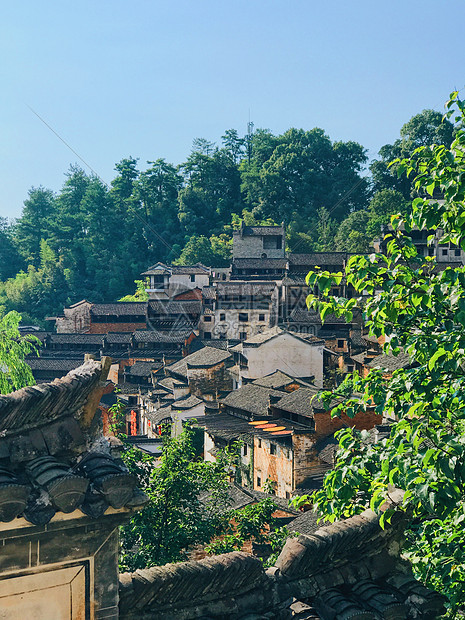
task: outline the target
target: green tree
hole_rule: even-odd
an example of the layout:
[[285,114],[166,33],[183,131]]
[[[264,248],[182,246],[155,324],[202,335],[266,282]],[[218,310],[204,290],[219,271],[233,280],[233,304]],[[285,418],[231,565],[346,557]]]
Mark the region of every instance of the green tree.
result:
[[372,240],[367,233],[367,227],[369,220],[369,213],[365,210],[352,212],[348,217],[343,220],[338,228],[335,238],[335,247],[337,251],[345,251],[353,253],[364,253],[368,252]]
[[30,368],[24,360],[27,355],[36,351],[40,341],[36,337],[29,335],[22,335],[18,329],[21,321],[21,316],[17,312],[11,311],[0,318],[0,394],[6,394],[18,389],[27,385],[33,385],[35,382]]
[[[148,504],[143,510],[132,517],[130,524],[122,528],[122,567],[126,570],[133,570],[185,559],[188,547],[195,544],[208,543],[223,524],[223,514],[215,510],[215,505],[225,505],[228,478],[224,462],[214,464],[198,460],[196,456],[194,429],[187,425],[179,437],[172,437],[166,432],[163,441],[163,453],[157,467],[152,458],[133,448],[127,451],[124,458],[130,469],[138,475],[140,483],[150,500]],[[208,494],[208,500],[201,499]]]
[[390,166],[390,162],[397,158],[406,158],[411,156],[416,148],[435,144],[449,147],[453,139],[454,131],[454,125],[447,119],[443,120],[442,113],[429,109],[414,116],[401,127],[400,136],[393,144],[384,145],[379,152],[380,158],[372,162],[370,168],[375,191],[389,189],[399,191],[408,201],[411,197],[412,187],[408,176],[396,174],[396,166]]
[[15,228],[14,240],[19,252],[27,263],[38,267],[40,259],[40,245],[42,239],[46,239],[50,236],[56,212],[55,196],[51,190],[40,187],[29,190],[28,198],[24,202],[24,208]]
[[405,200],[403,196],[399,191],[392,189],[383,189],[376,193],[368,206],[369,218],[366,229],[367,235],[371,241],[380,236],[381,232],[381,227],[390,223],[391,216],[399,213],[405,215],[409,207],[409,202]]
[[132,295],[129,294],[119,299],[118,301],[123,302],[139,302],[148,301],[149,297],[148,293],[146,291],[146,283],[142,280],[135,280],[134,283],[136,286],[136,292]]
[[14,276],[20,269],[24,267],[24,263],[13,241],[13,235],[14,227],[8,224],[8,220],[6,218],[0,217],[0,281],[1,281]]
[[[347,428],[339,432],[339,452],[335,468],[325,478],[323,488],[312,497],[316,507],[331,520],[356,513],[368,506],[377,511],[393,485],[405,491],[402,505],[396,509],[405,513],[411,521],[409,554],[419,577],[432,587],[442,590],[449,598],[452,613],[464,608],[465,600],[465,539],[463,525],[465,521],[465,373],[465,268],[448,267],[438,272],[433,258],[419,256],[407,232],[414,227],[443,231],[442,241],[453,242],[465,250],[465,103],[454,93],[447,105],[448,117],[454,116],[456,134],[451,145],[421,146],[407,159],[396,162],[397,171],[408,175],[417,194],[432,196],[439,189],[445,200],[439,203],[431,198],[418,198],[413,201],[411,214],[403,221],[399,218],[392,219],[395,229],[391,236],[386,256],[352,257],[347,265],[345,277],[358,293],[367,292],[372,296],[362,307],[371,336],[386,337],[385,352],[397,355],[402,351],[411,357],[411,367],[395,370],[389,379],[382,370],[372,370],[365,379],[355,374],[348,376],[335,393],[344,399],[335,409],[334,416],[343,411],[350,416],[371,407],[393,421],[389,439],[372,445],[366,443],[366,435]],[[332,313],[350,320],[354,308],[361,300],[320,300],[310,297],[309,304],[320,310],[321,316]],[[307,278],[310,284],[318,283],[320,291],[328,292],[332,282],[341,280],[342,274],[314,273]],[[392,517],[391,509],[381,517],[382,521]],[[322,396],[328,400],[336,394],[326,393]]]

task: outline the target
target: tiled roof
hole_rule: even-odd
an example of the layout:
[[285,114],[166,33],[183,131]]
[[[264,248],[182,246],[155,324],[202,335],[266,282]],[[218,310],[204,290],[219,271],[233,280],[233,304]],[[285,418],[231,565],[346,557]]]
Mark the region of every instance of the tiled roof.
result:
[[[62,378],[35,386],[30,386],[0,397],[0,451],[2,462],[0,481],[0,521],[10,521],[19,515],[35,525],[43,526],[53,518],[56,512],[71,512],[78,508],[89,517],[100,517],[110,505],[117,509],[127,505],[140,505],[141,501],[134,497],[136,481],[126,469],[111,457],[109,444],[94,427],[93,421],[98,403],[104,392],[110,360],[105,357],[102,363],[89,360]],[[88,451],[91,445],[99,446]]]
[[151,314],[168,315],[174,315],[178,314],[183,315],[200,314],[202,309],[202,302],[198,300],[168,301],[156,300],[152,300],[148,302],[149,306],[149,310]]
[[314,389],[302,387],[294,391],[284,395],[274,406],[279,409],[313,419],[313,412],[315,405],[315,401],[311,402],[312,397],[319,392],[316,388]]
[[172,410],[175,411],[178,409],[181,410],[186,410],[194,408],[203,403],[203,401],[194,395],[190,395],[174,400],[171,404]]
[[216,287],[212,286],[210,286],[202,288],[202,295],[204,299],[215,299],[216,297]]
[[287,259],[283,258],[233,258],[233,268],[238,269],[280,269],[285,270],[288,264]]
[[134,333],[134,339],[135,343],[182,343],[192,334],[192,329],[189,330],[175,331],[174,330],[167,333],[155,330],[136,330]]
[[297,383],[298,380],[286,374],[279,370],[278,370],[273,373],[257,379],[252,382],[255,385],[261,386],[267,388],[278,389],[283,388],[288,385],[292,383]]
[[223,413],[215,413],[211,414],[207,414],[197,420],[197,425],[205,428],[207,432],[213,436],[220,438],[227,442],[240,438],[252,440],[252,427],[247,420]]
[[277,398],[282,396],[282,392],[252,384],[248,384],[240,388],[231,392],[223,399],[219,401],[229,408],[238,409],[245,412],[258,419],[269,416],[268,408],[270,401],[270,396],[274,396]]
[[147,308],[147,302],[115,302],[117,303],[99,304],[93,304],[91,308],[91,314],[100,316],[109,315],[127,316],[131,315],[138,316],[145,316]]
[[214,347],[207,346],[185,357],[179,361],[167,367],[168,371],[186,378],[188,374],[188,366],[194,368],[208,368],[221,363],[232,356],[230,352]]
[[274,226],[243,226],[236,234],[240,234],[244,236],[267,236],[271,235],[273,236],[280,235],[284,235],[284,227],[280,225]]
[[82,365],[84,357],[83,353],[80,358],[74,359],[60,359],[44,357],[31,357],[26,359],[27,364],[31,368],[32,372],[37,371],[60,371],[63,375]]
[[163,274],[174,275],[209,275],[210,269],[200,263],[193,265],[188,265],[184,266],[180,265],[168,265],[161,263],[157,263],[150,267],[144,272],[141,274],[146,276]]
[[[315,325],[322,325],[320,314],[313,309],[309,309],[295,308],[292,312],[289,318],[289,323],[299,323]],[[326,326],[329,324],[346,324],[344,317],[337,317],[333,314],[329,314],[325,316],[325,320],[324,325]]]
[[75,333],[55,333],[50,335],[48,339],[50,345],[55,344],[69,344],[71,347],[73,344],[77,344],[102,345],[103,347],[103,341],[105,337],[105,334],[91,334],[83,333],[85,334]]
[[160,386],[165,389],[171,392],[173,392],[174,388],[177,386],[183,385],[187,385],[187,383],[182,382],[172,377],[164,377],[166,378],[160,380],[157,382],[157,386]]
[[265,330],[262,332],[248,338],[242,342],[242,347],[254,346],[258,346],[275,338],[286,333],[309,344],[314,345],[324,344],[324,341],[312,335],[301,335],[293,331],[282,329],[279,325]]
[[335,267],[342,266],[347,259],[348,255],[346,252],[317,252],[313,253],[302,254],[294,253],[289,253],[288,258],[291,268],[294,266],[302,267],[303,266],[307,267],[320,266],[325,266],[333,268]]
[[225,295],[238,295],[251,296],[255,295],[270,296],[277,288],[276,282],[272,281],[255,281],[253,282],[241,280],[233,280],[229,281],[222,281],[217,283],[216,286],[219,299]]
[[297,618],[311,620],[336,620],[388,618],[393,619],[423,618],[429,620],[441,617],[445,612],[444,597],[426,588],[414,578],[405,561],[400,558],[406,521],[398,518],[381,529],[377,515],[367,509],[362,514],[316,529],[308,512],[295,519],[310,533],[288,539],[274,566],[266,571],[258,558],[239,552],[230,553],[201,560],[156,567],[120,575],[120,616],[127,620],[155,617],[159,620],[171,620],[175,618],[258,618]]
[[150,377],[153,371],[162,368],[163,364],[160,362],[154,362],[136,361],[133,365],[124,367],[124,374],[127,374],[137,376]]
[[407,354],[401,352],[397,356],[389,354],[390,355],[383,354],[378,356],[374,358],[368,363],[365,365],[369,368],[376,369],[381,369],[392,372],[392,371],[400,369],[410,367],[413,363],[412,358]]
[[322,521],[319,524],[318,521],[322,516],[312,510],[308,510],[308,511],[301,513],[286,526],[292,532],[296,532],[299,534],[304,534],[308,536],[314,533],[322,527],[330,523]]
[[108,332],[105,337],[106,343],[111,344],[118,344],[127,345],[131,344],[132,340],[132,333],[124,332]]

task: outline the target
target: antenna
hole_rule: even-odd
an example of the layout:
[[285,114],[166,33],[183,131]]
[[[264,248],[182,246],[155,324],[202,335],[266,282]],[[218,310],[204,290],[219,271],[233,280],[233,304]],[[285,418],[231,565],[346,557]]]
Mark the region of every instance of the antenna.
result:
[[247,124],[247,153],[248,161],[249,165],[251,163],[252,149],[252,139],[253,135],[254,123],[250,121],[250,107],[249,110],[249,120]]

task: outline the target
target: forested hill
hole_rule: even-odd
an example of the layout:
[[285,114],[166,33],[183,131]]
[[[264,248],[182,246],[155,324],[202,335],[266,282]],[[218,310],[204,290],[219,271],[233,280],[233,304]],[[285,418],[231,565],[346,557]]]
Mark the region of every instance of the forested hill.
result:
[[71,166],[63,187],[57,194],[41,187],[31,189],[20,218],[14,223],[0,217],[0,307],[4,310],[18,310],[26,321],[41,321],[44,317],[61,311],[64,305],[86,298],[95,302],[115,300],[134,289],[134,281],[147,266],[158,261],[185,263],[201,262],[211,266],[226,264],[230,256],[232,230],[244,219],[246,223],[285,222],[288,230],[287,246],[290,251],[302,252],[331,250],[366,251],[391,213],[408,208],[412,190],[405,179],[399,180],[388,164],[394,157],[407,156],[418,146],[431,143],[451,144],[452,124],[441,122],[441,113],[429,110],[417,115],[402,127],[399,139],[392,145],[383,146],[377,160],[368,165],[366,150],[356,142],[332,142],[322,129],[290,129],[280,136],[261,129],[242,139],[234,129],[226,131],[219,145],[198,138],[187,161],[175,167],[163,159],[152,160],[141,170],[137,159],[130,157],[115,165],[115,177],[108,186],[76,166]]

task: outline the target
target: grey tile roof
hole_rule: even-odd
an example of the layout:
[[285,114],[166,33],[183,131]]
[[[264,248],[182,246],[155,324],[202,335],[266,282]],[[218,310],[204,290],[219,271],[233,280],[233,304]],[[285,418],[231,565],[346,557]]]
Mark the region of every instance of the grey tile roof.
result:
[[287,259],[283,258],[235,258],[232,263],[234,269],[280,269],[285,270],[288,263]]
[[51,371],[62,372],[63,375],[82,365],[84,358],[84,354],[80,358],[74,359],[62,359],[42,357],[32,358],[27,358],[26,361],[33,373],[36,371]]
[[93,304],[91,308],[91,314],[100,316],[109,315],[127,316],[131,315],[138,316],[145,316],[147,308],[147,302],[114,302],[116,303],[100,304]]
[[219,364],[232,357],[230,352],[214,347],[207,346],[185,357],[178,362],[167,367],[168,371],[186,378],[188,373],[188,366],[195,368],[208,368]]
[[200,263],[193,265],[167,265],[163,263],[157,263],[150,267],[140,275],[156,275],[164,273],[166,274],[187,275],[209,275],[210,269]]
[[391,372],[402,368],[406,368],[413,365],[413,361],[409,355],[401,352],[397,356],[389,354],[390,355],[383,354],[378,356],[374,358],[368,363],[365,365],[369,368],[376,369],[382,369]]
[[244,236],[267,236],[271,235],[273,236],[280,235],[284,235],[284,227],[280,225],[274,226],[243,226],[240,231],[237,231],[237,234],[241,234]]
[[[63,378],[35,386],[29,386],[7,395],[0,396],[0,451],[2,462],[0,481],[0,521],[11,521],[19,515],[36,526],[44,526],[59,512],[71,513],[79,507],[87,516],[100,517],[110,505],[120,509],[132,499],[136,480],[110,456],[109,446],[105,449],[105,439],[88,432],[104,389],[109,366],[108,359],[104,363],[88,360]],[[87,450],[96,440],[100,440],[99,449]],[[106,476],[104,488],[101,484],[101,476]]]
[[330,523],[322,521],[318,522],[320,515],[312,510],[310,510],[301,513],[287,525],[288,529],[292,532],[296,532],[300,534],[310,535],[314,533],[322,527]]
[[136,376],[150,377],[153,371],[162,368],[163,364],[160,362],[154,362],[136,361],[133,365],[124,367],[124,374]]
[[347,259],[348,255],[346,252],[317,252],[313,253],[302,254],[296,253],[289,253],[288,258],[291,268],[294,266],[300,267],[305,266],[313,267],[314,266],[327,266],[333,268],[338,266],[342,266]]
[[[313,309],[309,309],[295,308],[292,312],[289,318],[289,323],[298,323],[316,325],[322,325],[320,314]],[[344,317],[337,317],[333,314],[328,314],[325,318],[324,326],[335,324],[346,324]]]
[[285,387],[293,383],[297,383],[298,380],[283,372],[278,370],[273,373],[257,379],[252,382],[252,384],[268,388],[276,389],[280,389]]
[[194,395],[190,395],[174,400],[171,404],[172,410],[175,411],[178,409],[181,410],[186,410],[194,408],[203,403],[203,401]]
[[250,346],[258,346],[275,338],[283,334],[287,333],[294,337],[307,343],[308,344],[315,345],[324,344],[323,340],[312,335],[305,334],[304,336],[292,331],[284,329],[278,326],[274,326],[265,330],[262,332],[244,340],[242,343],[243,348]]
[[313,413],[315,406],[315,401],[311,402],[312,397],[316,395],[318,392],[317,388],[314,389],[302,387],[294,391],[284,395],[274,406],[278,409],[310,418],[313,418]]
[[192,334],[192,329],[182,330],[173,330],[168,332],[164,332],[153,329],[148,330],[136,330],[134,333],[134,339],[135,343],[182,343]]
[[55,333],[49,335],[48,342],[49,345],[58,344],[68,344],[71,346],[74,344],[86,344],[99,346],[102,345],[106,334],[90,334],[86,333],[82,334],[78,333]]
[[152,300],[148,302],[149,306],[149,310],[151,314],[168,315],[185,315],[200,314],[202,309],[202,302],[198,300],[168,301],[156,300]]
[[216,286],[218,293],[218,299],[226,295],[235,295],[252,296],[257,295],[268,296],[274,293],[277,286],[275,282],[265,281],[267,282],[253,282],[238,280],[231,280],[233,281],[218,282]]
[[118,344],[127,345],[131,344],[132,340],[132,332],[108,332],[105,337],[106,343],[111,344]]
[[269,416],[268,410],[270,399],[270,395],[278,397],[282,396],[282,392],[252,384],[251,383],[229,393],[223,400],[219,401],[229,408],[236,409],[246,412],[253,418],[260,419]]

